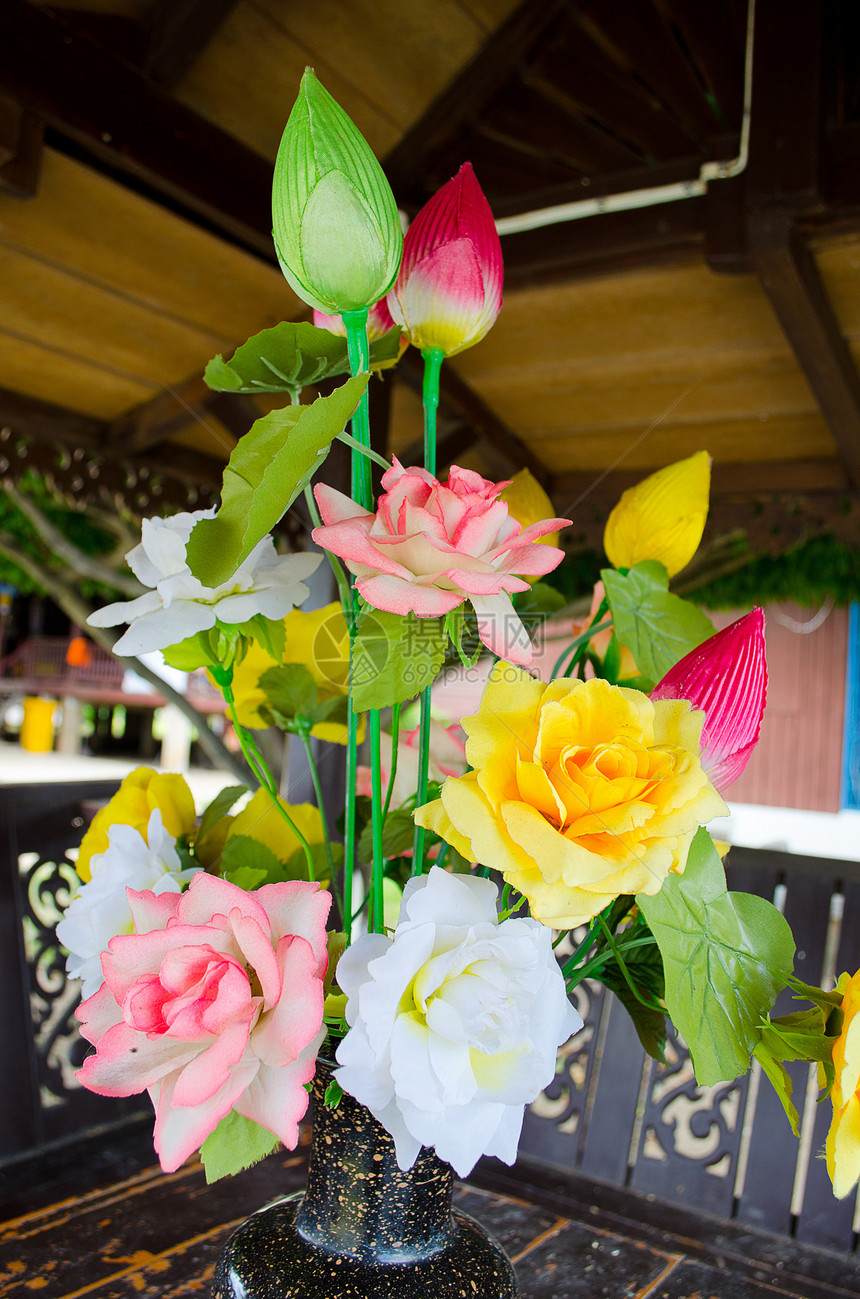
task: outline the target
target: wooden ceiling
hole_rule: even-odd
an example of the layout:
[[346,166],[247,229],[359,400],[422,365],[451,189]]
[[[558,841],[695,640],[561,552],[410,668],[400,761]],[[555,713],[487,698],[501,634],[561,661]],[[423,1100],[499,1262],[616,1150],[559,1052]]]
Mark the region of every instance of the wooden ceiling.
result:
[[[308,315],[275,268],[269,202],[272,161],[304,67],[311,64],[381,156],[399,202],[410,214],[469,158],[498,218],[688,181],[694,195],[503,235],[506,284],[504,311],[486,341],[446,365],[441,446],[446,457],[501,477],[526,463],[591,540],[618,491],[645,472],[704,447],[715,457],[713,532],[743,527],[777,546],[825,525],[860,541],[860,11],[854,0],[756,0],[749,149],[735,176],[698,185],[701,167],[741,155],[749,8],[745,0],[108,0],[47,4],[5,0],[0,8],[0,475],[35,464],[80,498],[107,493],[139,511],[197,503],[217,488],[228,451],[260,410],[250,399],[210,394],[199,379],[207,359],[281,319]],[[408,352],[384,389],[390,449],[410,456],[420,431],[420,359]]]

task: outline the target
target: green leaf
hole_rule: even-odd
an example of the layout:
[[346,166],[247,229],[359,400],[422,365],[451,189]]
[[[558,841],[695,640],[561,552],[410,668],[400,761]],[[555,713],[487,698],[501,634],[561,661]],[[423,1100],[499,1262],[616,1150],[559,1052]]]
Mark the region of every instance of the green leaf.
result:
[[201,1147],[201,1160],[204,1165],[207,1183],[211,1183],[225,1176],[232,1175],[255,1164],[275,1150],[281,1142],[276,1135],[249,1119],[231,1110],[204,1141]]
[[795,1137],[799,1137],[799,1117],[797,1109],[793,1102],[793,1085],[791,1077],[780,1060],[779,1056],[772,1053],[764,1039],[754,1047],[753,1054],[759,1063],[763,1072],[770,1082],[785,1111]]
[[337,1108],[339,1105],[344,1093],[340,1085],[336,1079],[332,1079],[327,1086],[324,1095],[324,1104],[329,1108]]
[[664,566],[657,561],[648,560],[635,565],[626,575],[613,569],[601,570],[616,634],[620,642],[629,648],[641,673],[653,686],[680,658],[715,633],[713,624],[699,608],[668,591],[668,575]]
[[347,697],[343,695],[337,695],[325,700],[319,700],[309,714],[309,716],[315,726],[321,723],[337,724],[347,726],[349,710]]
[[[415,828],[411,810],[403,808],[392,812],[386,817],[383,827],[383,842],[382,846],[383,856],[387,858],[399,856],[412,848]],[[358,856],[362,863],[371,864],[373,860],[372,821],[364,826],[358,841]]]
[[[295,392],[326,379],[350,372],[346,337],[305,322],[283,322],[253,336],[238,348],[227,363],[219,353],[207,365],[203,376],[207,384],[213,390],[240,393],[277,392]],[[370,344],[370,368],[397,360],[400,348],[401,328],[396,326]]]
[[283,868],[276,854],[267,846],[245,835],[230,835],[226,840],[221,859],[221,872],[224,877],[239,887],[251,890],[265,883],[276,882]]
[[303,489],[356,408],[370,376],[362,374],[348,380],[327,397],[317,399],[311,406],[292,406],[263,417],[239,440],[224,471],[220,510],[214,518],[199,520],[192,532],[185,553],[190,570],[205,586],[216,587],[228,580],[261,539],[271,530]]
[[220,791],[203,812],[199,828],[197,832],[197,838],[202,839],[212,831],[218,821],[227,814],[238,799],[249,791],[247,786],[227,786]]
[[688,1045],[699,1085],[732,1080],[748,1068],[750,1053],[760,1037],[760,1026],[791,977],[795,946],[788,924],[772,904],[754,895],[728,892],[723,867],[707,831],[700,828],[691,846],[683,875],[670,874],[657,895],[638,894],[636,900],[661,950],[666,984],[665,999],[670,1017]]
[[209,387],[216,390],[243,393],[295,391],[319,382],[323,379],[350,372],[346,339],[306,322],[283,322],[254,335],[238,348],[228,363],[219,354],[208,363],[204,372],[204,379]]
[[286,641],[286,633],[283,620],[271,620],[261,615],[258,615],[239,627],[240,632],[260,644],[267,654],[277,662],[281,661]]
[[263,690],[267,701],[273,711],[278,713],[283,717],[291,719],[299,715],[309,715],[317,702],[317,689],[314,679],[307,667],[299,663],[291,663],[267,670],[259,679],[259,688]]
[[[268,882],[276,883],[294,880],[307,880],[308,874],[306,857],[303,848],[298,848],[288,861],[279,867],[279,873]],[[311,855],[314,868],[314,876],[317,881],[330,880],[331,873],[324,843],[310,844]],[[344,855],[343,844],[333,843],[331,847],[334,868],[337,872],[343,864]]]
[[181,671],[191,672],[201,667],[207,667],[217,663],[217,659],[211,650],[208,632],[200,632],[162,651],[165,662],[171,667]]
[[546,583],[536,582],[530,586],[528,591],[520,593],[514,600],[517,613],[523,623],[531,630],[564,607],[566,599],[562,593]]
[[[664,1013],[643,1004],[632,992],[614,956],[602,966],[597,977],[618,999],[629,1014],[641,1043],[648,1055],[661,1063],[665,1063],[666,1025]],[[662,960],[657,943],[639,946],[625,952],[622,936],[617,940],[630,977],[638,992],[660,998],[664,996],[664,980]]]
[[373,708],[381,709],[413,698],[434,680],[440,669],[444,658],[446,639],[443,620],[436,618],[419,618],[412,612],[405,616],[369,609],[364,616],[354,645],[350,676],[354,707],[358,712]]

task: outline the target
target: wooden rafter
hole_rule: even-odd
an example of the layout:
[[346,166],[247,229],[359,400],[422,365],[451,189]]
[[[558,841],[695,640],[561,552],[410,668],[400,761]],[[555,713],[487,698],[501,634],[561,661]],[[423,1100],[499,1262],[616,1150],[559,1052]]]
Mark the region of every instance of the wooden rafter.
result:
[[84,149],[88,156],[130,175],[232,239],[273,260],[270,209],[271,163],[149,82],[143,74],[78,31],[72,21],[22,0],[5,0],[0,9],[0,87],[15,95],[54,128]]
[[171,88],[177,85],[205,48],[217,30],[235,6],[237,0],[156,0],[147,17],[147,25],[150,35],[150,44],[144,63],[144,72],[162,88]]
[[249,396],[216,392],[209,388],[201,376],[195,375],[176,387],[168,389],[109,424],[104,434],[104,451],[119,457],[134,456],[168,442],[175,433],[195,419],[206,422],[206,415],[214,415],[233,437],[237,438],[246,433],[259,414]]
[[566,6],[568,0],[525,0],[490,38],[464,69],[432,104],[385,159],[384,165],[395,194],[401,201],[421,178],[428,152],[446,139],[468,120],[477,118],[523,58],[524,51],[542,35]]
[[829,427],[848,477],[855,486],[860,486],[860,378],[812,254],[789,213],[778,210],[765,210],[752,215],[750,227],[750,257],[769,299]]

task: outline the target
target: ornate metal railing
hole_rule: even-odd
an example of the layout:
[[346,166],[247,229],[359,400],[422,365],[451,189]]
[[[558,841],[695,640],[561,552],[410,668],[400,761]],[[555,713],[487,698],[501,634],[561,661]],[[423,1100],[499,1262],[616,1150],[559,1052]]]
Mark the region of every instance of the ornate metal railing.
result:
[[[816,1106],[814,1079],[805,1067],[791,1064],[795,1098],[804,1116],[801,1144],[794,1138],[772,1089],[755,1074],[711,1088],[696,1088],[684,1042],[670,1037],[665,1066],[647,1059],[623,1007],[598,985],[587,983],[577,990],[585,1027],[560,1053],[556,1079],[526,1115],[520,1153],[526,1158],[674,1203],[847,1252],[856,1249],[855,1200],[834,1201],[820,1155],[829,1122],[829,1105]],[[75,877],[66,852],[78,844],[93,809],[116,789],[115,782],[0,788],[0,981],[6,1012],[5,1048],[0,1054],[0,1160],[141,1113],[141,1100],[111,1101],[80,1089],[73,1075],[87,1049],[76,1031],[77,984],[68,986],[53,929]],[[772,898],[784,911],[798,939],[797,973],[814,984],[831,974],[860,966],[860,864],[733,848],[728,867],[730,886]]]

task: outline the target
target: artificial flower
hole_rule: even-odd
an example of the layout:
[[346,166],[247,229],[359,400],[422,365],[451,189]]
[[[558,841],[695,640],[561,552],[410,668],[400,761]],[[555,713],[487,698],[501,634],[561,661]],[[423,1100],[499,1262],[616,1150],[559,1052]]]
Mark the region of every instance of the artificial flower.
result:
[[[446,726],[435,720],[431,720],[429,744],[429,780],[440,782],[450,775],[463,775],[467,766],[465,748],[460,725]],[[414,796],[417,788],[420,753],[420,728],[398,734],[397,763],[390,803],[391,808],[398,808]],[[382,793],[386,796],[392,768],[393,742],[390,734],[382,731],[380,738]],[[368,797],[372,795],[371,768],[360,764],[356,773],[356,793]]]
[[167,891],[178,893],[200,868],[184,868],[176,851],[176,841],[164,828],[158,808],[151,813],[145,836],[128,824],[114,823],[108,830],[108,850],[90,857],[91,878],[74,889],[70,903],[56,929],[57,937],[69,953],[66,965],[68,976],[82,980],[82,998],[93,996],[103,982],[101,956],[115,935],[132,933],[133,921],[126,890],[150,890],[157,895]]
[[154,588],[136,599],[113,603],[89,615],[88,624],[102,628],[128,622],[129,628],[113,648],[119,655],[135,655],[172,646],[198,633],[214,628],[216,624],[241,625],[258,615],[280,621],[294,605],[302,603],[310,592],[302,580],[313,573],[321,561],[321,556],[309,554],[278,555],[270,536],[262,539],[228,580],[215,588],[205,587],[191,572],[186,561],[186,545],[197,521],[213,517],[215,509],[179,514],[167,519],[153,518],[143,520],[141,543],[129,552],[125,559],[142,585]]
[[286,125],[276,159],[273,183],[273,235],[280,266],[290,285],[302,300],[327,315],[369,308],[387,293],[395,278],[402,254],[403,238],[396,202],[380,165],[355,125],[319,82],[311,69],[304,71],[299,94]]
[[501,246],[489,206],[469,162],[427,202],[410,225],[404,242],[402,263],[387,304],[395,321],[403,327],[413,345],[422,350],[437,350],[450,357],[476,344],[489,331],[501,310],[503,273]]
[[841,1009],[843,1016],[841,1032],[834,1045],[832,1058],[835,1071],[835,1077],[830,1096],[834,1112],[825,1147],[828,1171],[836,1198],[844,1198],[854,1188],[860,1177],[860,1017],[860,970],[852,976],[843,973],[836,988],[842,995]]
[[464,1178],[482,1154],[495,1155],[509,1164],[515,1161],[524,1109],[554,1077],[557,1048],[582,1026],[581,1018],[568,1001],[561,972],[553,954],[551,932],[533,919],[511,918],[498,923],[496,885],[482,878],[449,874],[434,866],[427,875],[410,879],[404,891],[398,925],[392,938],[379,934],[365,934],[342,955],[337,970],[338,984],[347,995],[346,1019],[350,1029],[338,1048],[336,1077],[342,1088],[368,1107],[394,1139],[399,1168],[411,1168],[422,1146],[430,1146]]
[[273,1132],[289,1149],[295,1147],[308,1098],[305,1085],[314,1075],[316,1053],[322,1041],[323,979],[327,966],[325,924],[331,898],[312,883],[292,882],[269,885],[250,893],[201,871],[183,894],[129,891],[135,933],[114,938],[102,959],[105,980],[100,990],[77,1010],[83,1036],[97,1048],[76,1075],[83,1086],[102,1095],[129,1096],[147,1089],[156,1112],[154,1142],[163,1170],[174,1172],[232,1109]]
[[671,577],[684,568],[696,552],[702,536],[708,512],[710,481],[710,456],[702,451],[656,472],[625,492],[610,514],[604,533],[604,549],[614,568],[629,568],[643,560],[656,560],[664,564]]
[[[382,298],[371,307],[368,314],[367,327],[368,340],[373,341],[383,336],[396,325],[389,310],[386,298]],[[346,336],[346,328],[341,315],[329,315],[314,308],[313,315],[313,322],[316,327],[326,329],[337,335]]]
[[[550,516],[553,511],[552,502],[541,485],[528,468],[524,468],[517,472],[500,494],[500,498],[508,507],[510,516],[524,529]],[[550,532],[538,538],[541,544],[557,546],[559,541],[559,532]]]
[[138,831],[145,841],[152,812],[158,809],[165,830],[175,839],[190,834],[194,827],[196,814],[193,796],[184,778],[179,774],[159,773],[150,768],[138,767],[123,779],[119,789],[104,807],[98,810],[84,836],[75,865],[78,875],[85,882],[90,879],[90,863],[94,854],[102,854],[108,849],[110,828],[117,824],[127,825]]
[[651,693],[651,699],[685,699],[705,713],[701,752],[702,765],[714,786],[721,791],[741,775],[758,741],[767,694],[767,673],[763,611],[757,608],[705,641],[685,656],[664,676]]
[[439,834],[466,857],[503,872],[505,879],[528,898],[532,914],[549,926],[567,929],[589,920],[621,894],[656,893],[670,871],[683,872],[691,840],[701,824],[728,811],[706,776],[698,756],[703,714],[684,701],[666,700],[653,703],[642,693],[595,679],[586,681],[564,678],[545,684],[510,664],[498,662],[492,670],[477,716],[464,719],[467,758],[473,770],[444,784],[440,798],[415,811],[416,821]]
[[404,469],[395,456],[393,467],[384,474],[376,515],[360,508],[353,500],[323,483],[314,489],[325,526],[314,529],[314,541],[343,559],[357,579],[357,590],[372,607],[403,615],[413,611],[418,617],[440,617],[469,600],[476,612],[481,640],[492,652],[523,664],[531,663],[532,651],[527,632],[513,608],[509,594],[529,589],[519,575],[540,576],[554,569],[564,556],[559,548],[534,544],[542,535],[568,525],[569,520],[549,518],[522,530],[498,496],[507,483],[492,483],[474,472],[453,465],[445,484],[421,468]]
[[[259,789],[238,814],[231,819],[223,851],[228,853],[231,840],[241,837],[250,838],[270,849],[281,862],[286,862],[303,847],[300,841],[286,820],[277,809],[267,790]],[[325,830],[320,812],[317,807],[310,804],[291,804],[279,798],[281,805],[310,845],[324,843]]]
[[[294,610],[284,618],[285,643],[281,664],[300,663],[308,669],[317,687],[317,697],[320,702],[348,695],[349,669],[349,634],[340,603],[336,601],[314,611]],[[267,701],[259,682],[264,672],[281,665],[256,641],[252,641],[241,661],[234,666],[232,686],[237,717],[243,726],[262,729],[265,723],[259,712],[259,707]],[[347,743],[347,726],[339,722],[321,722],[313,727],[311,734],[322,740],[343,744]],[[359,725],[359,743],[363,739],[365,722],[362,715]]]

